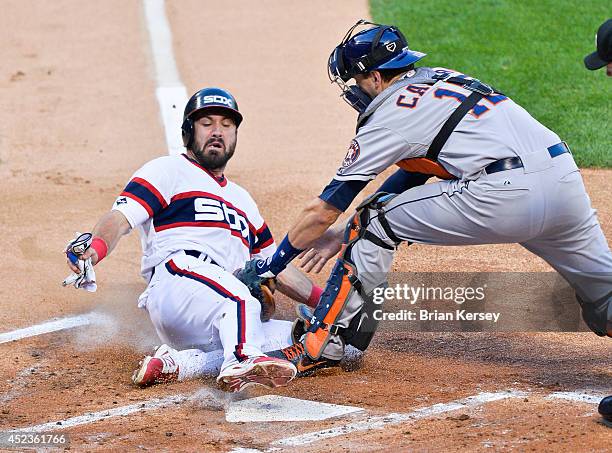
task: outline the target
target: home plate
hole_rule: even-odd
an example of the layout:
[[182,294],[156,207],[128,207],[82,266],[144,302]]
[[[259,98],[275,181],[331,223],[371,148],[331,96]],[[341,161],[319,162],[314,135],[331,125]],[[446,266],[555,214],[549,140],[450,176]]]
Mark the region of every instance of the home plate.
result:
[[322,420],[355,412],[362,411],[362,408],[310,401],[287,397],[272,395],[263,396],[239,401],[231,402],[226,411],[226,421],[231,422],[254,422],[277,421],[311,421]]

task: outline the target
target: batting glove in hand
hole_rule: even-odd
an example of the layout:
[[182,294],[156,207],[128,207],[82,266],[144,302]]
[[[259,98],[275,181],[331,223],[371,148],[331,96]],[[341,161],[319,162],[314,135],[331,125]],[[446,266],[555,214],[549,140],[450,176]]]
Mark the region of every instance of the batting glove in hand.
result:
[[275,307],[274,292],[276,288],[275,278],[269,278],[260,276],[257,271],[262,268],[257,264],[265,260],[255,259],[247,262],[243,269],[239,269],[234,272],[235,277],[247,286],[251,295],[257,299],[261,305],[261,320],[265,322],[271,319],[275,311]]
[[69,241],[64,251],[69,261],[75,266],[79,267],[79,273],[73,273],[66,278],[62,283],[63,286],[73,286],[77,289],[81,288],[94,293],[97,289],[96,279],[91,258],[84,260],[78,258],[88,250],[91,245],[93,237],[91,233],[84,233],[82,234],[77,232],[74,239]]

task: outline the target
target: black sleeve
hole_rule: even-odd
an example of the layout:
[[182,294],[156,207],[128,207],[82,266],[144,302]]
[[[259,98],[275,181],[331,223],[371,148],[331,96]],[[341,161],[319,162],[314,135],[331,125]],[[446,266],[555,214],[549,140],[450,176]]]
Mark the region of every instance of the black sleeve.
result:
[[347,209],[360,191],[367,185],[369,181],[354,180],[342,181],[332,179],[319,196],[320,199],[330,204],[343,212]]
[[409,172],[400,168],[397,171],[387,178],[377,191],[378,192],[385,192],[395,194],[401,193],[413,187],[425,184],[431,175]]

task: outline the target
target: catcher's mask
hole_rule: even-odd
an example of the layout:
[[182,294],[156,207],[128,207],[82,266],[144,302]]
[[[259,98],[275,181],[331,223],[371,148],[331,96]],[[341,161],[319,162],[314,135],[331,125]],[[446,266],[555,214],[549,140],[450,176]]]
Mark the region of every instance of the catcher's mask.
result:
[[[364,74],[373,70],[395,69],[406,68],[427,55],[421,52],[410,50],[406,39],[399,29],[393,26],[372,23],[362,19],[350,28],[339,45],[331,53],[328,62],[328,76],[331,82],[338,84],[342,91],[341,97],[361,114],[373,99],[356,85],[348,86],[346,83],[357,74]],[[358,26],[372,26],[353,35],[353,33]]]
[[205,109],[213,109],[217,110],[233,119],[238,128],[243,119],[238,109],[238,105],[233,95],[224,89],[212,87],[201,89],[192,96],[187,103],[184,111],[182,127],[182,135],[184,146],[189,149],[193,144],[193,116]]

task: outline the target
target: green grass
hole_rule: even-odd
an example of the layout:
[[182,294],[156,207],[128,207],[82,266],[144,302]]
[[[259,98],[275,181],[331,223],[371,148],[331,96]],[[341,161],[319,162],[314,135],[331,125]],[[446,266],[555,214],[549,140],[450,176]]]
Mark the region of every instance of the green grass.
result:
[[371,14],[375,22],[398,25],[408,40],[410,47],[428,54],[419,64],[427,66],[442,66],[458,70],[495,86],[529,111],[535,118],[554,131],[571,146],[580,167],[612,167],[612,77],[606,77],[605,70],[587,71],[583,64],[583,57],[595,50],[594,37],[598,26],[610,16],[609,1],[603,0],[523,0],[434,0],[430,1],[398,0],[370,0]]

